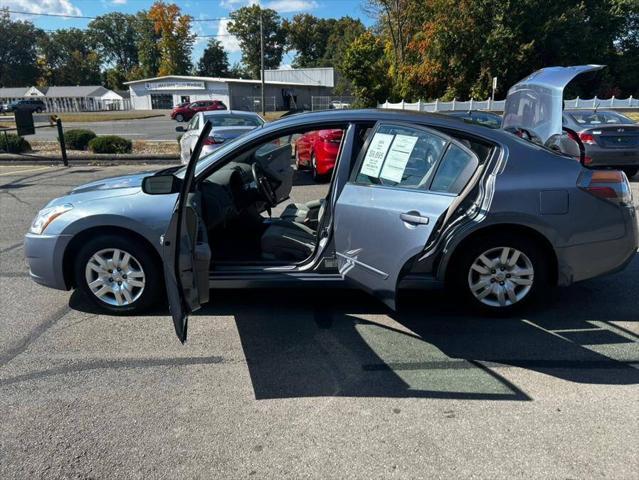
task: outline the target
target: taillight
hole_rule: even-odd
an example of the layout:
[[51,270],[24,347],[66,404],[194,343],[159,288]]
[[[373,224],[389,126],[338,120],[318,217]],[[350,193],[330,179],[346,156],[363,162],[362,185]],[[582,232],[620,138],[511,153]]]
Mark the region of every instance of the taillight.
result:
[[592,145],[596,143],[594,136],[590,133],[580,133],[579,136],[581,140],[584,144],[590,144]]
[[579,188],[597,197],[622,205],[632,205],[632,195],[630,185],[624,172],[615,170],[584,170],[580,176],[578,183]]

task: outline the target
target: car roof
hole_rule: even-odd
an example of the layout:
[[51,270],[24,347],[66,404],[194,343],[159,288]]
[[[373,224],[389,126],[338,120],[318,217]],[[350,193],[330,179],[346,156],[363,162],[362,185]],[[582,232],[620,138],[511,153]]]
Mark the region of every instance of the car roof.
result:
[[221,115],[242,116],[259,117],[258,113],[252,112],[232,110],[217,110],[213,111],[197,112],[205,116],[214,116]]
[[596,109],[598,110],[590,109],[567,109],[563,112],[571,114],[575,113],[590,114],[605,113],[609,113],[622,115],[626,116],[621,112],[619,112],[612,110]]
[[288,126],[303,126],[307,123],[311,125],[321,123],[372,122],[380,121],[413,123],[422,126],[449,129],[470,134],[496,142],[512,141],[513,134],[497,129],[488,129],[484,126],[461,122],[453,116],[437,113],[421,112],[387,109],[367,109],[351,110],[345,109],[343,110],[324,110],[287,116],[270,123],[265,124],[264,129],[277,129]]

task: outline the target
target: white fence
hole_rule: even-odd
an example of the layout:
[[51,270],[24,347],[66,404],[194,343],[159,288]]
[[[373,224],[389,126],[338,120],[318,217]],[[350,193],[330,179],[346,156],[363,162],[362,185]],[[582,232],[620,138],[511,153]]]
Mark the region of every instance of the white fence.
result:
[[114,100],[103,100],[96,97],[55,97],[51,98],[43,97],[16,97],[12,98],[0,98],[0,104],[8,104],[14,101],[26,99],[33,99],[42,100],[46,107],[45,111],[50,112],[88,112],[118,110],[131,110],[132,108],[130,99]]
[[[505,100],[494,101],[490,99],[481,101],[472,99],[467,101],[459,101],[455,100],[448,102],[444,102],[437,100],[430,102],[419,101],[412,103],[403,101],[396,103],[391,103],[387,101],[382,104],[378,104],[378,108],[407,110],[427,112],[483,110],[498,112],[503,112],[505,104]],[[565,108],[577,108],[590,109],[595,108],[618,109],[635,109],[639,108],[639,100],[632,97],[624,99],[618,99],[614,97],[607,99],[600,99],[596,97],[589,99],[581,99],[578,97],[571,100],[565,100]]]

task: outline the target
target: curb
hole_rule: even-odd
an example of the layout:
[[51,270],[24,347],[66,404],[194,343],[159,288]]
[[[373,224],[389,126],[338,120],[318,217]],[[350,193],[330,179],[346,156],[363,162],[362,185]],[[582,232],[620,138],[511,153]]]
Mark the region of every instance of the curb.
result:
[[[96,164],[100,163],[119,164],[167,163],[173,164],[181,162],[179,156],[170,154],[140,155],[130,155],[92,154],[94,155],[76,156],[68,158],[68,164],[84,164],[91,163]],[[36,165],[49,164],[62,165],[62,159],[58,157],[31,157],[28,155],[4,154],[0,154],[0,165]]]

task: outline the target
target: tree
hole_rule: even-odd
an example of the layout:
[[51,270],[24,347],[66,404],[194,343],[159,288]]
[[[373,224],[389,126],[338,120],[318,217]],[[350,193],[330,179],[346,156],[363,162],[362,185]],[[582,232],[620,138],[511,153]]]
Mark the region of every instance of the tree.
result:
[[137,23],[135,15],[124,14],[117,12],[113,12],[105,15],[99,16],[88,24],[88,32],[104,60],[122,71],[124,75],[133,68],[138,65],[138,42]]
[[230,13],[231,20],[228,24],[228,31],[237,37],[242,51],[242,62],[250,72],[252,77],[256,79],[260,78],[260,16],[262,17],[264,40],[264,66],[269,69],[276,68],[280,66],[286,40],[286,33],[283,28],[280,16],[273,9],[263,9],[258,5],[251,5],[237,10]]
[[389,93],[390,89],[388,78],[389,65],[384,55],[384,47],[382,39],[368,31],[361,35],[346,49],[339,68],[351,82],[356,96],[358,105],[368,107],[375,106],[377,102],[384,101]]
[[166,4],[161,1],[156,1],[149,11],[148,16],[154,23],[155,32],[161,36],[158,45],[160,53],[160,59],[158,71],[158,76],[188,74],[192,68],[190,57],[195,37],[190,31],[190,25],[193,18],[188,15],[183,15],[179,7],[175,4]]
[[350,94],[352,87],[345,72],[341,68],[342,62],[344,54],[348,48],[359,36],[363,34],[366,30],[361,21],[347,16],[337,20],[333,26],[333,30],[328,38],[326,48],[323,56],[318,66],[327,67],[334,67],[337,73],[337,78],[334,91],[337,95]]
[[160,36],[155,30],[154,22],[150,19],[147,11],[142,10],[136,14],[135,25],[136,25],[137,37],[136,45],[139,64],[133,68],[128,74],[128,80],[134,80],[153,77],[157,76],[160,62],[160,53],[159,46]]
[[51,85],[93,85],[102,83],[100,70],[101,58],[89,35],[85,31],[75,28],[57,30],[46,36],[41,37],[39,47],[42,55],[43,77],[40,83]]
[[37,64],[37,41],[44,34],[31,23],[24,21],[12,21],[10,15],[6,9],[0,9],[0,16],[0,58],[0,86],[10,87],[31,85],[35,84],[38,77],[39,71]]
[[251,72],[241,62],[237,62],[232,65],[229,71],[229,78],[247,79],[251,78]]
[[228,55],[224,50],[220,41],[212,37],[208,42],[208,43],[198,64],[197,71],[198,74],[203,76],[222,77],[227,77],[229,74],[229,68]]
[[333,32],[334,27],[336,23],[336,19],[322,19],[309,14],[297,14],[290,20],[284,20],[282,25],[287,34],[287,49],[297,51],[293,64],[294,67],[299,68],[316,67],[321,63],[326,51],[329,38]]

